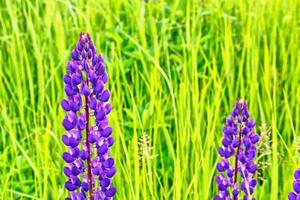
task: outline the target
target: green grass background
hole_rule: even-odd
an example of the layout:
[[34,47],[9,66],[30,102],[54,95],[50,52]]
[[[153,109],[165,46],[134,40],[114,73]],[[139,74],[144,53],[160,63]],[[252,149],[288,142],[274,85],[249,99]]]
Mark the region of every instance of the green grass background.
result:
[[[45,1],[31,0],[0,0],[0,199],[63,199],[66,194],[63,184],[66,179],[62,172],[63,163],[61,155],[66,148],[61,141],[61,136],[64,132],[61,123],[64,113],[59,104],[64,95],[62,77],[66,70],[66,64],[82,30],[90,32],[98,50],[105,55],[107,68],[110,77],[108,86],[112,94],[113,111],[110,115],[110,123],[114,129],[115,144],[112,149],[118,171],[113,180],[118,190],[116,199],[136,200],[157,199],[183,199],[206,200],[212,199],[217,189],[214,180],[216,162],[220,159],[216,153],[222,137],[222,127],[237,98],[241,97],[247,100],[251,114],[257,121],[258,126],[265,122],[271,127],[271,153],[263,158],[272,164],[263,171],[265,181],[259,183],[255,191],[255,197],[259,200],[271,199],[276,200],[287,199],[287,193],[292,189],[293,171],[300,166],[296,140],[300,132],[300,0],[228,0],[224,1],[210,0],[174,0],[166,1],[158,0],[145,3],[141,0],[104,0],[98,1],[74,0],[70,1],[62,0]],[[140,162],[138,140],[143,133],[147,134],[151,140],[153,159],[146,159],[146,165]]]

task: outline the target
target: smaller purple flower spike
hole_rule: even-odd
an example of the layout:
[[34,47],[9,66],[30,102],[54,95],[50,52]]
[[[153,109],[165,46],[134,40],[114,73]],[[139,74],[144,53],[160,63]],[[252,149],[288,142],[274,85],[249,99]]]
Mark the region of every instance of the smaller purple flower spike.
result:
[[102,55],[97,55],[97,51],[89,34],[81,33],[79,40],[71,55],[73,59],[67,63],[67,72],[63,78],[65,85],[65,92],[67,97],[61,101],[61,106],[67,113],[62,122],[62,124],[66,131],[62,136],[62,142],[68,147],[67,151],[63,152],[62,157],[66,164],[63,171],[67,178],[65,184],[65,188],[69,191],[70,195],[66,200],[111,200],[116,193],[116,189],[112,183],[112,176],[116,173],[115,160],[111,157],[109,147],[113,146],[114,140],[112,136],[112,128],[108,124],[108,115],[112,109],[112,105],[108,103],[110,96],[110,91],[104,87],[108,79],[108,75],[105,69],[104,61]]
[[[253,129],[255,125],[255,121],[253,119],[249,119],[250,116],[246,102],[242,99],[238,99],[232,112],[226,119],[226,124],[223,128],[223,132],[224,136],[222,140],[222,146],[218,148],[218,152],[222,159],[217,163],[216,168],[219,173],[216,177],[217,186],[218,186],[219,193],[214,196],[214,200],[237,200],[242,197],[246,200],[255,200],[252,196],[255,187],[257,183],[256,179],[254,177],[254,173],[258,170],[258,165],[253,162],[256,155],[256,144],[259,139],[259,135],[255,134]],[[237,179],[239,175],[241,178]]]
[[293,183],[293,189],[294,191],[289,193],[288,195],[288,199],[291,200],[300,200],[300,168],[298,169],[294,172],[294,177],[295,179]]

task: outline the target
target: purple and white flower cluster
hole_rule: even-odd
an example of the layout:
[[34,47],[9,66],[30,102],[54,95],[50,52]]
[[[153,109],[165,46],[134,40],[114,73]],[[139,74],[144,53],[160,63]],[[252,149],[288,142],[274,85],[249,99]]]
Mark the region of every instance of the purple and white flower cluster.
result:
[[105,69],[104,61],[102,55],[97,55],[97,51],[89,34],[85,33],[81,33],[80,38],[75,48],[72,52],[72,60],[67,63],[67,73],[64,75],[65,91],[67,98],[62,100],[61,106],[67,113],[62,123],[66,131],[62,138],[63,143],[68,147],[67,151],[62,154],[63,158],[67,164],[63,170],[68,179],[65,183],[66,189],[70,191],[70,196],[65,200],[82,200],[86,199],[95,200],[107,200],[112,199],[116,192],[115,188],[112,184],[112,178],[116,171],[114,164],[114,160],[110,155],[109,147],[113,145],[114,139],[111,135],[113,130],[108,124],[108,119],[107,115],[111,112],[112,106],[108,101],[110,97],[110,92],[104,87],[108,79],[108,75]]
[[259,140],[258,134],[254,133],[253,129],[256,123],[253,119],[249,119],[250,116],[246,102],[242,99],[238,99],[232,112],[226,120],[226,124],[223,128],[224,136],[222,142],[222,146],[217,150],[222,159],[216,166],[219,173],[216,177],[216,181],[220,193],[214,196],[214,200],[236,200],[243,196],[243,200],[253,199],[251,196],[257,183],[256,179],[253,176],[259,166],[253,162],[256,155],[256,144]]

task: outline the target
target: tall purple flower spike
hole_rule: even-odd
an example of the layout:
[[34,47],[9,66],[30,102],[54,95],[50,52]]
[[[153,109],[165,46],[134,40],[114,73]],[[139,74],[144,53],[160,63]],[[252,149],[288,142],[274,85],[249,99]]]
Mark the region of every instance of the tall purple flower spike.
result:
[[255,134],[253,129],[256,123],[253,119],[249,119],[249,114],[246,102],[242,99],[238,99],[232,112],[226,120],[226,124],[223,128],[224,136],[222,142],[222,146],[218,148],[218,152],[222,159],[219,163],[218,161],[216,168],[219,173],[216,177],[216,181],[220,193],[214,196],[214,200],[238,200],[238,198],[243,196],[243,200],[256,200],[250,196],[253,194],[257,181],[253,177],[258,168],[258,166],[253,161],[256,155],[256,148],[255,144],[259,141],[259,136]]
[[108,75],[106,71],[102,55],[98,55],[92,40],[88,33],[81,33],[80,38],[75,48],[72,52],[72,60],[67,63],[67,73],[63,78],[65,85],[65,92],[68,98],[61,100],[61,106],[67,113],[62,123],[67,133],[62,136],[63,143],[68,146],[68,150],[61,155],[67,164],[63,170],[68,179],[65,183],[66,189],[70,191],[70,196],[64,200],[108,200],[112,199],[116,192],[111,180],[116,171],[114,164],[114,160],[110,155],[109,148],[114,143],[114,139],[111,135],[112,129],[108,124],[108,120],[107,116],[111,111],[112,107],[111,104],[107,103],[110,97],[110,92],[104,86],[108,79]]
[[293,183],[293,187],[294,191],[289,193],[288,195],[288,199],[291,200],[300,200],[300,168],[298,169],[294,172],[294,177],[295,179]]

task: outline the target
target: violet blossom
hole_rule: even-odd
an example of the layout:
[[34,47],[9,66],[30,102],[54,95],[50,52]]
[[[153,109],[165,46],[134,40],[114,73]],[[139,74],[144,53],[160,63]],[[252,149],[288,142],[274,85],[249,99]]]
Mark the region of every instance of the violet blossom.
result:
[[110,97],[110,92],[104,87],[108,79],[108,75],[105,69],[104,61],[102,55],[98,55],[92,40],[88,33],[81,33],[79,41],[71,53],[72,58],[67,65],[67,72],[63,78],[65,85],[65,91],[67,98],[62,100],[61,106],[67,113],[62,123],[66,131],[62,138],[63,143],[69,148],[62,155],[67,164],[64,168],[64,173],[67,177],[65,184],[66,189],[70,192],[70,196],[65,200],[107,200],[112,199],[116,192],[116,188],[112,184],[112,178],[116,171],[114,164],[114,160],[110,155],[109,147],[114,143],[114,139],[111,135],[113,130],[108,124],[108,119],[107,115],[111,112],[112,106],[108,101]]
[[259,136],[255,134],[253,129],[256,123],[255,123],[254,119],[249,119],[250,116],[246,102],[242,99],[238,99],[232,112],[226,119],[226,124],[223,128],[224,138],[223,136],[222,145],[218,150],[219,155],[223,158],[217,164],[216,168],[219,173],[216,177],[217,186],[219,190],[218,194],[214,196],[214,200],[238,200],[240,196],[245,200],[256,199],[252,197],[257,181],[254,177],[254,173],[258,170],[258,165],[253,162],[256,155],[256,148],[255,144],[259,141]]

